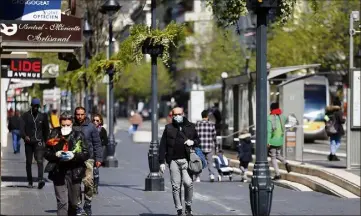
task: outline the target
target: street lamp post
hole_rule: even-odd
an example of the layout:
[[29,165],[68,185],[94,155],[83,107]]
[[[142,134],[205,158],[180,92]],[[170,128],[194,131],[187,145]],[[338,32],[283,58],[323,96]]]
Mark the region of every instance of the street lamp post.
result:
[[254,216],[260,216],[258,215],[266,216],[270,215],[274,185],[271,179],[269,167],[267,159],[267,120],[268,116],[267,109],[268,111],[267,102],[267,50],[267,19],[269,11],[272,7],[277,7],[279,2],[272,0],[265,0],[261,1],[257,0],[251,0],[250,2],[252,7],[257,15],[256,40],[256,95],[257,93],[256,102],[256,161],[254,166],[252,180],[249,186],[250,192],[250,200],[252,212]]
[[[225,80],[228,78],[228,74],[227,72],[223,72],[221,73],[222,83],[222,91],[221,95],[222,105],[222,114],[221,129],[222,143],[225,143],[223,139],[226,139],[222,137],[225,136],[226,120],[226,86]],[[222,148],[222,145],[219,146]]]
[[[145,191],[165,191],[164,184],[164,179],[159,171],[159,155],[158,126],[158,91],[157,86],[158,88],[157,79],[157,58],[159,53],[153,52],[156,50],[149,50],[151,54],[151,87],[152,91],[151,104],[151,119],[152,137],[148,154],[148,160],[150,172],[145,180]],[[151,0],[151,29],[156,29],[156,0]],[[155,49],[154,47],[149,49]]]
[[[109,124],[108,129],[108,137],[109,141],[107,147],[107,156],[104,162],[104,167],[118,167],[118,161],[115,156],[115,150],[116,146],[114,134],[114,87],[113,83],[114,71],[113,65],[107,69],[107,73],[109,77],[108,91],[109,93],[109,112],[107,115]],[[121,6],[119,4],[116,0],[107,0],[101,7],[100,12],[108,15],[109,35],[109,58],[111,58],[113,50],[113,40],[112,42],[113,37],[112,24],[113,20],[113,16],[116,12],[120,10]]]
[[[89,23],[87,13],[86,13],[84,17],[83,30],[83,34],[86,40],[85,50],[85,60],[84,65],[85,63],[85,68],[88,68],[89,62],[90,57],[91,59],[90,41],[93,34],[93,30],[90,24]],[[90,113],[89,106],[88,85],[88,83],[86,78],[86,74],[85,73],[83,77],[84,85],[84,102],[85,108],[88,114],[88,118]]]

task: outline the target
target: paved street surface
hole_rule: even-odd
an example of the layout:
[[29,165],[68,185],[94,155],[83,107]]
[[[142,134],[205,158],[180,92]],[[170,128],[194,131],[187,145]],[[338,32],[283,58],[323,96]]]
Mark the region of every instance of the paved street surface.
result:
[[[133,144],[126,132],[118,130],[115,137],[120,142],[117,147],[117,157],[119,161],[119,168],[102,168],[100,172],[100,194],[93,200],[93,215],[175,215],[171,193],[168,169],[165,174],[166,192],[144,192],[144,180],[148,173],[147,153],[149,145],[139,144]],[[43,190],[25,188],[25,162],[23,150],[20,155],[13,155],[10,144],[9,148],[3,149],[2,173],[1,202],[1,215],[56,215],[56,203],[52,185],[49,181]],[[360,215],[360,199],[343,199],[315,192],[301,192],[275,187],[273,200],[272,215]],[[195,183],[195,188],[193,209],[196,215],[251,215],[248,183],[240,183],[237,176],[234,182],[219,182],[211,183],[206,181],[199,183]],[[36,165],[34,164],[33,176],[36,176]],[[206,172],[202,177],[205,181]]]

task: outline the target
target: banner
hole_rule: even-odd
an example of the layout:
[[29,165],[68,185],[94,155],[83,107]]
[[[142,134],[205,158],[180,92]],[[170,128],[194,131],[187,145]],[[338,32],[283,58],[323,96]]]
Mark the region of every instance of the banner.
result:
[[2,70],[2,78],[7,78],[28,79],[42,79],[42,59],[38,58],[28,58],[26,59],[10,59],[10,64],[8,70]]
[[33,21],[50,21],[55,22],[53,21],[60,22],[61,20],[61,0],[0,0],[0,20],[10,20]]

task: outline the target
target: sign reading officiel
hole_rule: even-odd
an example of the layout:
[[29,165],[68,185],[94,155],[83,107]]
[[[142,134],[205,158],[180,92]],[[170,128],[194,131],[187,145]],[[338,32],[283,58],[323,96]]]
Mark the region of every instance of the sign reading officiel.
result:
[[82,38],[81,22],[80,18],[64,15],[62,15],[62,22],[24,22],[14,23],[10,21],[5,22],[0,24],[0,32],[4,42],[7,41],[11,41],[43,43],[62,43],[77,42],[81,42]]
[[33,21],[57,21],[57,22],[61,21],[61,0],[0,0],[0,20],[10,20]]

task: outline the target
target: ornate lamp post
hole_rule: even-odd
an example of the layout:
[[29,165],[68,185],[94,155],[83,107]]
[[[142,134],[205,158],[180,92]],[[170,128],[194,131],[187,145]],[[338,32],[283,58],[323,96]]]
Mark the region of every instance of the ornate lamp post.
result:
[[[118,167],[118,161],[115,157],[115,148],[116,146],[114,134],[114,88],[113,77],[114,73],[114,69],[115,68],[111,67],[107,69],[107,73],[109,77],[109,82],[108,86],[109,98],[108,105],[109,109],[109,113],[107,114],[109,125],[108,132],[108,136],[109,140],[107,148],[107,156],[104,162],[104,167]],[[109,35],[109,58],[111,58],[113,51],[113,40],[112,42],[113,36],[113,28],[112,24],[113,20],[113,15],[122,8],[116,0],[107,0],[101,7],[100,12],[108,15]]]
[[[225,136],[224,131],[225,133],[226,123],[226,85],[225,81],[228,77],[228,73],[227,72],[223,72],[221,73],[222,83],[222,91],[221,95],[222,105],[222,114],[221,131],[221,135],[224,136]],[[222,143],[224,143],[225,139],[224,141],[222,137]],[[222,145],[221,146],[222,148]]]
[[[91,26],[88,21],[88,17],[87,12],[84,16],[83,29],[83,36],[85,37],[86,41],[84,53],[85,53],[85,60],[84,65],[85,63],[85,68],[88,68],[89,62],[90,57],[91,59],[91,52],[90,41],[93,34],[93,30]],[[88,85],[87,79],[85,74],[83,78],[84,84],[84,92],[85,96],[84,99],[85,108],[88,114],[88,118],[90,114],[89,104]]]
[[[159,147],[158,134],[158,94],[157,71],[157,59],[158,55],[162,53],[163,47],[151,46],[143,45],[143,54],[151,54],[151,83],[152,93],[151,102],[151,106],[152,114],[151,112],[152,133],[152,137],[148,154],[148,160],[150,171],[148,175],[145,180],[145,191],[164,191],[164,178],[160,175],[159,170],[158,151]],[[156,28],[156,0],[151,0],[151,28],[154,29]]]
[[250,192],[250,200],[252,212],[254,216],[260,216],[258,215],[266,216],[270,215],[274,185],[271,179],[269,167],[267,159],[267,119],[268,115],[267,94],[267,26],[268,22],[267,18],[270,10],[272,8],[278,7],[278,0],[248,0],[249,5],[257,15],[256,40],[256,90],[257,94],[256,103],[256,161],[254,166],[252,180],[249,186]]

